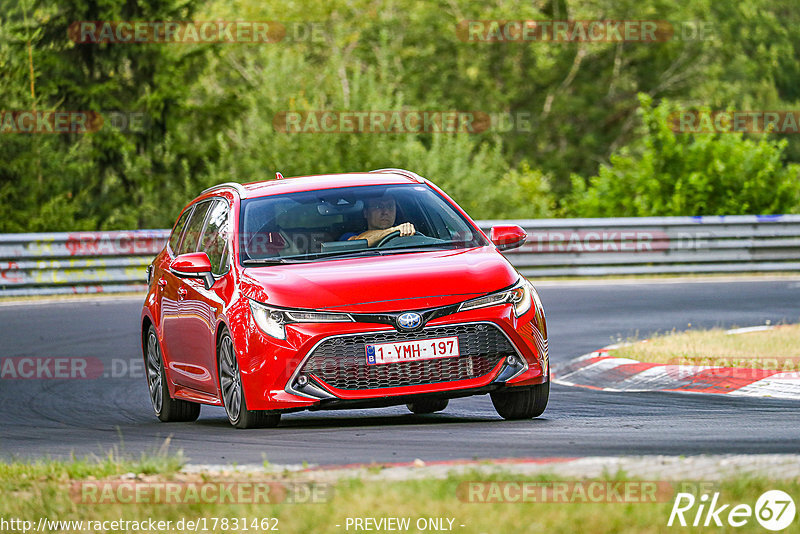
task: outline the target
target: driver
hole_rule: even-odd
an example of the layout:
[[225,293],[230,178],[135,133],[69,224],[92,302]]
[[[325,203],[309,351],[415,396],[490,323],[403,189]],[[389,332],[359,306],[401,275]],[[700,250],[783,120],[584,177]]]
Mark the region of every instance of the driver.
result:
[[366,239],[370,247],[374,246],[378,243],[386,236],[396,231],[400,232],[399,236],[410,236],[414,234],[416,230],[413,224],[408,222],[394,226],[396,215],[396,202],[394,198],[388,194],[381,197],[376,197],[367,199],[364,211],[364,215],[367,221],[367,230],[357,235],[351,235],[345,234],[342,239],[352,240],[359,239]]

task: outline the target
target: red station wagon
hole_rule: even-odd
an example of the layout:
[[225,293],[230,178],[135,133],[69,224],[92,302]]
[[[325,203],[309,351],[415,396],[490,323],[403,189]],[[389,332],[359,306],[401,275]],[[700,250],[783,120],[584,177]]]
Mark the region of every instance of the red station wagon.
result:
[[405,404],[415,414],[444,411],[450,398],[488,394],[499,415],[509,420],[538,417],[548,404],[549,372],[545,314],[535,288],[498,251],[522,246],[527,235],[519,226],[494,226],[488,238],[457,204],[431,182],[408,170],[383,169],[370,172],[285,178],[247,184],[227,183],[208,189],[183,209],[162,252],[148,266],[148,291],[141,318],[143,350],[150,396],[156,415],[161,421],[194,421],[202,404],[224,406],[230,423],[238,428],[276,426],[283,413],[302,410],[375,407]]

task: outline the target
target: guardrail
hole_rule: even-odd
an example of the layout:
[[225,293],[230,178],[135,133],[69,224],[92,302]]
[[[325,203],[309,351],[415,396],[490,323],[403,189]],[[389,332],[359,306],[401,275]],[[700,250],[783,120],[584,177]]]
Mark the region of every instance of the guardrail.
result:
[[[528,238],[524,246],[505,254],[520,272],[531,277],[554,276],[595,276],[632,274],[770,272],[800,270],[800,215],[777,215],[767,216],[746,215],[740,216],[664,217],[530,220],[512,221],[528,231]],[[510,221],[480,221],[481,229]]]
[[134,291],[144,291],[146,287],[146,267],[163,247],[169,235],[169,230],[139,230],[133,231],[51,233],[0,234],[0,296],[13,296]]
[[[558,276],[593,276],[633,274],[800,271],[800,215],[779,215],[774,216],[728,216],[518,220],[514,221],[478,221],[479,226],[486,231],[494,224],[519,224],[529,233],[525,246],[505,254],[523,274],[531,277]],[[0,296],[42,295],[47,294],[140,291],[145,289],[145,268],[163,246],[169,234],[169,230],[140,230],[136,231],[20,234],[0,234]]]

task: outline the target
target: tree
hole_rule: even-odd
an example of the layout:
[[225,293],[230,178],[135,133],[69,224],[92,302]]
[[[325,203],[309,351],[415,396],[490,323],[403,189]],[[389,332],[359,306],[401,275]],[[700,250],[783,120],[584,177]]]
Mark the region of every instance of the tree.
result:
[[800,164],[783,164],[783,154],[787,141],[770,139],[769,134],[763,134],[757,139],[746,138],[742,133],[711,133],[699,134],[677,133],[670,127],[670,113],[677,108],[668,101],[662,101],[655,109],[649,96],[640,95],[640,113],[642,125],[638,141],[621,149],[610,158],[610,164],[601,165],[598,175],[590,178],[588,185],[579,177],[573,176],[573,192],[562,202],[565,215],[587,217],[761,214],[791,213],[800,210]]

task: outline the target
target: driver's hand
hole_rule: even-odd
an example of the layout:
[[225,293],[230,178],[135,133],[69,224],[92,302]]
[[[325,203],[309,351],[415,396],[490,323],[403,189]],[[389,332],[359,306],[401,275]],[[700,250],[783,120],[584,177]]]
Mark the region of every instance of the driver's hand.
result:
[[414,235],[415,231],[415,227],[412,223],[406,222],[389,229],[391,231],[399,231],[401,236],[409,236]]
[[414,235],[416,231],[414,225],[410,223],[402,223],[402,224],[382,230],[368,230],[356,236],[351,237],[347,240],[363,239],[367,239],[369,248],[375,246],[385,237],[396,231],[399,232],[399,236],[409,236]]

